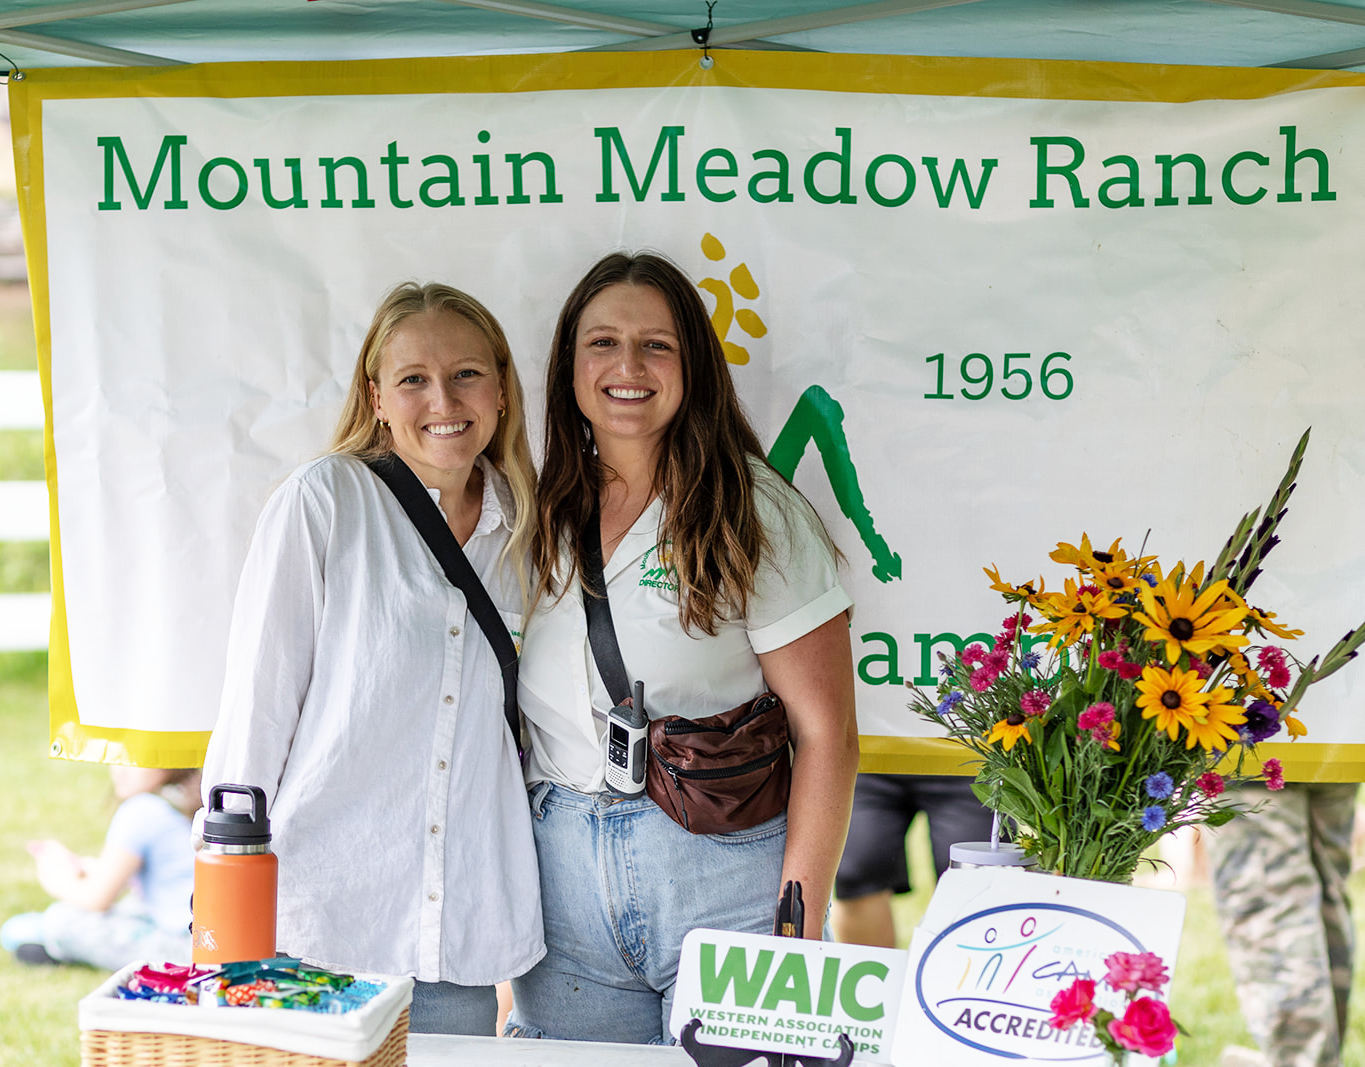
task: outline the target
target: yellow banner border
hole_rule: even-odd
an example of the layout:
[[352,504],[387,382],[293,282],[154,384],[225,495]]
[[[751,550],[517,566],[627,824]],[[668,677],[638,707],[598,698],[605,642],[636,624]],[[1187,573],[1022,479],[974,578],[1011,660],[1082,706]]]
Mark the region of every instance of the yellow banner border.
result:
[[[861,735],[859,773],[975,776],[978,762],[974,754],[958,743],[944,738],[913,738],[884,735]],[[1254,772],[1265,759],[1280,759],[1287,781],[1321,783],[1348,783],[1365,782],[1365,744],[1313,744],[1301,742],[1263,743],[1257,747],[1257,755],[1248,765]]]

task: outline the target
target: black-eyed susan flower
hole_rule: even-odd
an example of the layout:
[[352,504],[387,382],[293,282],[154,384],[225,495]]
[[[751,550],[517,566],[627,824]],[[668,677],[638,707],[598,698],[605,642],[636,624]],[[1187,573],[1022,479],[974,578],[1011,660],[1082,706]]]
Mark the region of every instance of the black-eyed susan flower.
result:
[[998,721],[993,725],[986,738],[988,744],[1002,742],[1005,750],[1010,751],[1021,737],[1031,745],[1033,740],[1029,731],[1026,717],[1021,713],[1016,712],[1003,719]]
[[1026,583],[1017,586],[1003,580],[998,573],[998,567],[993,566],[983,568],[984,573],[993,581],[990,588],[1004,595],[1007,600],[1032,602],[1034,598],[1042,596],[1046,589],[1041,575],[1036,583]]
[[1197,743],[1207,751],[1227,749],[1229,743],[1239,740],[1237,726],[1245,722],[1246,718],[1241,707],[1231,702],[1233,692],[1223,687],[1216,687],[1207,694],[1209,702],[1197,710],[1187,725],[1186,748],[1193,748]]
[[1249,607],[1246,621],[1251,626],[1285,640],[1292,640],[1303,635],[1304,631],[1297,629],[1289,629],[1273,621],[1276,617],[1275,613],[1260,610],[1254,607]]
[[1145,720],[1155,718],[1157,730],[1166,732],[1171,741],[1177,740],[1180,728],[1189,726],[1196,714],[1201,714],[1210,697],[1201,691],[1202,681],[1197,672],[1174,667],[1170,670],[1154,666],[1147,666],[1135,686],[1139,693],[1136,704]]
[[1079,585],[1074,579],[1066,579],[1063,593],[1049,595],[1039,607],[1048,618],[1031,628],[1030,632],[1037,633],[1051,632],[1050,645],[1070,645],[1093,632],[1097,619],[1116,619],[1126,616],[1126,609],[1112,601],[1108,594],[1094,585]]
[[1139,587],[1139,594],[1144,611],[1134,613],[1134,618],[1146,627],[1144,637],[1151,642],[1164,642],[1168,664],[1177,664],[1183,651],[1198,656],[1214,651],[1228,652],[1250,643],[1247,637],[1231,633],[1245,619],[1248,608],[1230,589],[1226,580],[1215,582],[1201,593],[1197,592],[1201,568],[1182,581],[1170,578],[1154,587]]

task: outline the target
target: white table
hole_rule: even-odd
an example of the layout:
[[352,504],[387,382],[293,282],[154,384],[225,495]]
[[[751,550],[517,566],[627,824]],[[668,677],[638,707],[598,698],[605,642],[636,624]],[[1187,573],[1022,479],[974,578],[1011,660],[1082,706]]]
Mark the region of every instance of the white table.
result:
[[457,1064],[475,1067],[638,1067],[684,1067],[694,1062],[681,1047],[651,1046],[588,1042],[573,1042],[425,1034],[409,1034],[407,1067],[452,1067]]
[[[407,1067],[558,1067],[687,1067],[694,1062],[682,1047],[635,1045],[588,1042],[556,1042],[519,1039],[421,1034],[409,1034]],[[855,1057],[851,1067],[883,1067]],[[755,1060],[762,1054],[755,1052]]]

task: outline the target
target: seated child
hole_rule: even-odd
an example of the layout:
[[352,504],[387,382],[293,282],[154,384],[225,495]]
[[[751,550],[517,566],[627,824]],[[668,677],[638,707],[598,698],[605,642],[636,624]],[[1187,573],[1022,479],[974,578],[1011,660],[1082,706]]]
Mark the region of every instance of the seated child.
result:
[[35,860],[39,883],[56,900],[45,911],[16,915],[0,926],[0,944],[24,963],[83,963],[114,971],[135,960],[190,963],[191,948],[189,929],[194,857],[190,841],[191,817],[199,805],[199,771],[114,766],[109,767],[116,797],[121,802],[112,819],[100,857],[81,857],[56,840],[30,841],[26,847]]

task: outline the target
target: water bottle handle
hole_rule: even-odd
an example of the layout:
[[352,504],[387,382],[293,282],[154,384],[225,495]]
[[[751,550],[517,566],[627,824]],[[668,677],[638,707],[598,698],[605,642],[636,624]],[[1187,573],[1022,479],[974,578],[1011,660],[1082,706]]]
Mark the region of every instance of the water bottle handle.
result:
[[209,797],[209,812],[226,811],[221,802],[224,794],[234,794],[248,796],[251,800],[251,818],[254,823],[261,823],[266,817],[266,798],[264,790],[258,786],[227,783],[211,786]]

